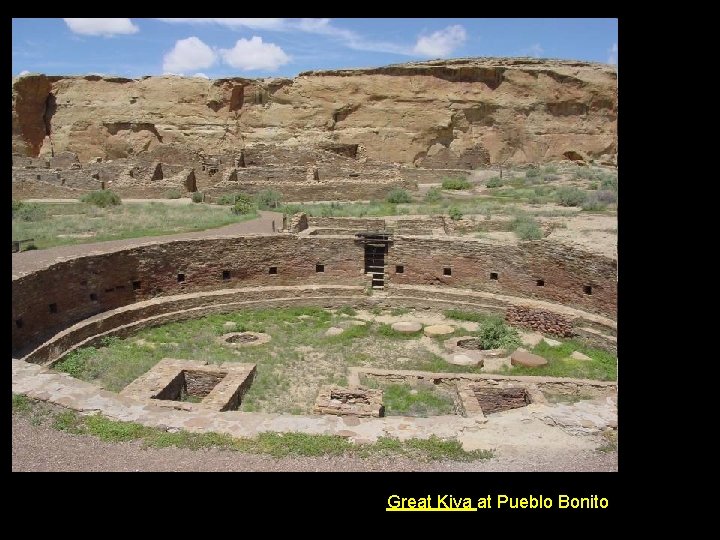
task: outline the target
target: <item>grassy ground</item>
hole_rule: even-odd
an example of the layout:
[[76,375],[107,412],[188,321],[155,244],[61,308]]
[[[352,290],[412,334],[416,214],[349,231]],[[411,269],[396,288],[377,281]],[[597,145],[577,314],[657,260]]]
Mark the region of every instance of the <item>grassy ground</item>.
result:
[[[257,364],[257,377],[244,399],[240,410],[271,412],[310,413],[320,386],[324,384],[347,385],[347,369],[350,365],[405,369],[433,369],[448,366],[441,358],[426,350],[419,342],[420,335],[401,340],[396,338],[387,325],[372,323],[362,326],[349,325],[352,318],[348,313],[333,312],[319,308],[249,310],[231,314],[217,314],[198,319],[143,330],[130,339],[108,338],[100,348],[87,347],[73,353],[55,367],[78,378],[95,382],[112,391],[118,391],[166,357],[194,359],[201,358],[214,362],[248,362]],[[229,321],[236,322],[239,331],[266,332],[273,337],[268,344],[234,349],[218,342],[217,338],[224,333],[223,324]],[[329,337],[324,334],[329,327],[347,326],[343,334]]]
[[35,238],[34,244],[39,249],[62,245],[66,245],[196,231],[219,227],[257,217],[257,215],[238,216],[231,213],[228,208],[204,204],[185,205],[179,206],[152,202],[148,203],[124,203],[118,206],[102,208],[83,203],[24,203],[32,207],[32,211],[23,214],[24,220],[16,216],[12,222],[12,239]]
[[458,441],[445,441],[435,437],[426,440],[412,439],[405,441],[384,437],[379,438],[375,443],[359,445],[353,444],[343,437],[324,435],[310,435],[299,433],[263,433],[254,438],[240,439],[217,433],[194,433],[183,431],[172,433],[156,428],[147,427],[136,423],[116,421],[99,415],[82,416],[72,411],[33,400],[19,394],[12,394],[12,413],[27,416],[33,425],[49,425],[55,429],[73,434],[94,436],[108,442],[142,441],[145,446],[158,448],[175,447],[196,450],[212,448],[257,454],[268,454],[275,457],[296,456],[347,456],[364,458],[385,456],[405,457],[422,461],[443,460],[466,461],[483,460],[493,457],[493,452],[488,450],[464,451]]
[[[206,359],[211,362],[249,362],[257,365],[257,375],[241,406],[242,411],[281,412],[295,414],[310,414],[321,384],[347,385],[347,369],[352,366],[443,372],[459,372],[480,373],[481,368],[452,365],[426,348],[421,339],[422,333],[411,335],[394,332],[388,324],[372,321],[362,325],[353,325],[355,310],[349,308],[333,311],[316,308],[248,310],[229,314],[217,314],[198,319],[146,329],[127,339],[107,338],[100,348],[88,347],[73,352],[55,367],[78,378],[93,382],[113,391],[118,391],[151,368],[163,358]],[[615,356],[602,350],[590,348],[570,340],[557,349],[541,344],[534,351],[550,360],[548,367],[531,370],[516,367],[509,371],[515,374],[552,375],[612,380],[616,378]],[[239,331],[265,332],[272,336],[270,343],[233,349],[216,339],[227,331],[222,326],[229,321],[235,322]],[[593,360],[585,362],[564,359],[574,350],[585,351]],[[325,331],[332,326],[344,327],[346,331],[336,336],[326,336]],[[472,317],[464,312],[451,312],[457,317]],[[434,341],[440,346],[446,336]],[[460,328],[458,335],[471,334]],[[398,394],[399,401],[405,398]]]
[[[532,375],[579,378],[601,380],[617,380],[617,357],[612,353],[604,350],[591,347],[577,340],[561,340],[561,345],[557,347],[551,347],[543,340],[530,351],[548,360],[548,364],[544,367],[532,368],[514,366],[502,372],[514,375]],[[591,361],[576,360],[569,357],[573,351],[579,351],[591,357]]]
[[389,384],[380,382],[373,378],[363,377],[361,381],[362,385],[371,388],[383,389],[383,402],[385,409],[385,416],[400,416],[425,417],[443,415],[450,415],[455,413],[454,399],[450,392],[433,384],[421,382],[417,384]]

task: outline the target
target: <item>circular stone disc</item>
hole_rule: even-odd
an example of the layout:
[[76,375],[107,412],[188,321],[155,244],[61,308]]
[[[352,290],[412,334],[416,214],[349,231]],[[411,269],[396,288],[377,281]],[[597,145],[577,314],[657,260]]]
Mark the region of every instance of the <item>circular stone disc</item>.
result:
[[394,331],[402,333],[412,333],[419,332],[422,328],[422,324],[418,322],[404,321],[393,323],[391,327]]
[[425,327],[424,331],[426,336],[432,337],[445,335],[453,333],[455,329],[454,327],[448,325],[444,325],[434,325]]

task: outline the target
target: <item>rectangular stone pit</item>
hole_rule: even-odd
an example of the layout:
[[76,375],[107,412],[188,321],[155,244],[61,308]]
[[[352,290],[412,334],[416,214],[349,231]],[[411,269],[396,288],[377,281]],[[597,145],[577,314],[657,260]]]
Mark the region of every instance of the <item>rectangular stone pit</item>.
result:
[[382,390],[362,388],[346,388],[335,385],[326,385],[321,388],[315,403],[314,412],[320,414],[347,415],[362,417],[384,417],[384,407],[382,403],[383,395]]
[[228,364],[214,365],[201,361],[183,360],[166,358],[162,360],[149,371],[134,381],[119,393],[122,395],[148,401],[154,405],[170,407],[185,410],[206,410],[221,411],[236,410],[240,405],[244,394],[249,388],[254,378],[256,369],[254,364]]

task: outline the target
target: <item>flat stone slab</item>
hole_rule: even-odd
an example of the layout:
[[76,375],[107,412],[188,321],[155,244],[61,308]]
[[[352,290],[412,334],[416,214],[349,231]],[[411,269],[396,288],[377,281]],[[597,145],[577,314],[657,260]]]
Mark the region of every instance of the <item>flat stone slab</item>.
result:
[[424,328],[422,324],[418,322],[406,321],[402,321],[394,323],[391,327],[393,331],[403,333],[413,333],[418,332]]
[[337,327],[331,327],[325,332],[325,336],[329,337],[334,336],[336,336],[341,334],[345,331],[341,328]]
[[223,324],[223,329],[227,332],[233,332],[238,329],[237,328],[237,323],[236,323],[232,321],[228,321]]
[[543,339],[547,345],[551,346],[552,347],[556,347],[561,345],[561,342],[550,338],[544,337]]
[[517,350],[511,354],[511,364],[515,366],[534,367],[540,367],[548,364],[547,360],[537,355],[524,351]]
[[434,325],[425,327],[424,332],[426,336],[431,337],[441,336],[450,334],[454,332],[455,328],[451,326],[442,324],[440,325]]
[[571,358],[582,361],[588,361],[592,360],[590,357],[578,351],[574,351],[571,355]]
[[478,356],[472,356],[464,354],[453,354],[448,356],[446,359],[447,362],[455,365],[468,366],[478,366],[482,367],[484,363],[483,358]]
[[355,326],[366,326],[367,323],[363,321],[355,320],[350,320],[348,321],[343,321],[338,324],[338,326],[344,329],[346,329]]
[[543,335],[538,332],[529,332],[525,331],[520,333],[522,343],[530,347],[533,347],[539,343],[543,340]]

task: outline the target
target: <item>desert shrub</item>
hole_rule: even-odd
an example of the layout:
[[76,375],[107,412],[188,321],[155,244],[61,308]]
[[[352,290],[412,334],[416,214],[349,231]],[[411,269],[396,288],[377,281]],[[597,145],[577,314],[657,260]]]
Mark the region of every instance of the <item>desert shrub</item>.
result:
[[400,188],[393,188],[388,194],[386,200],[391,203],[407,203],[411,202],[411,197],[409,193],[405,190]]
[[426,194],[425,197],[425,201],[431,203],[435,202],[439,202],[442,198],[442,190],[436,187],[432,187]]
[[527,178],[532,178],[539,177],[541,173],[539,169],[535,168],[531,168],[526,171],[525,176]]
[[589,194],[582,206],[583,210],[591,211],[604,210],[608,205],[617,203],[617,197],[614,191],[603,190],[601,191],[597,191]]
[[586,200],[587,196],[585,192],[575,187],[563,187],[557,190],[556,195],[559,203],[563,206],[581,206]]
[[456,221],[462,219],[463,215],[459,208],[455,206],[454,206],[449,209],[449,216],[451,219]]
[[521,342],[518,332],[513,328],[507,325],[501,318],[494,316],[486,319],[481,325],[477,335],[481,342],[484,349],[499,349],[499,348],[511,350],[515,349],[520,346]]
[[617,204],[617,195],[614,191],[606,190],[601,190],[597,192],[597,196],[598,200],[606,204]]
[[195,203],[202,203],[204,200],[204,196],[202,192],[194,192],[192,195],[192,202]]
[[22,201],[12,201],[12,219],[22,221],[26,221],[30,222],[35,221],[40,221],[46,217],[46,210],[40,205],[32,203],[26,203]]
[[504,184],[503,180],[498,176],[499,177],[493,177],[489,179],[486,185],[489,189],[490,188],[502,187]]
[[257,204],[259,208],[264,210],[277,208],[281,204],[282,194],[275,190],[269,189],[261,191],[256,195]]
[[602,178],[600,187],[604,190],[608,190],[617,191],[618,189],[618,181],[617,177],[613,175],[607,174]]
[[253,200],[250,196],[243,194],[236,194],[235,197],[232,209],[231,210],[234,214],[241,215],[251,214],[255,212],[256,208]]
[[222,205],[230,205],[234,204],[236,195],[223,195],[218,198],[217,203],[217,204]]
[[442,188],[449,190],[463,190],[468,189],[473,185],[464,178],[445,178],[442,183]]
[[24,248],[23,251],[36,250],[38,249],[36,245],[32,243],[28,243]]
[[173,189],[169,191],[168,191],[165,196],[168,199],[179,199],[182,197],[182,193],[178,190],[177,189]]
[[592,182],[588,187],[589,190],[591,190],[595,191],[599,189],[599,184],[596,182]]
[[110,190],[99,190],[97,191],[93,191],[82,196],[80,200],[85,203],[91,204],[103,208],[121,204],[121,199],[116,193]]
[[543,234],[536,220],[532,216],[526,215],[519,215],[512,221],[511,226],[513,231],[521,240],[531,240],[543,238]]
[[557,167],[553,165],[548,165],[543,168],[543,172],[547,174],[556,174],[558,171]]

